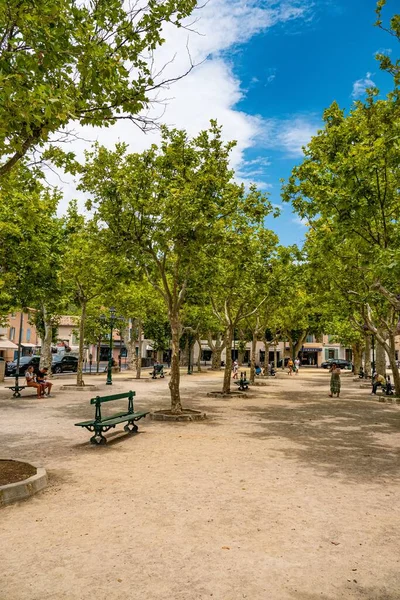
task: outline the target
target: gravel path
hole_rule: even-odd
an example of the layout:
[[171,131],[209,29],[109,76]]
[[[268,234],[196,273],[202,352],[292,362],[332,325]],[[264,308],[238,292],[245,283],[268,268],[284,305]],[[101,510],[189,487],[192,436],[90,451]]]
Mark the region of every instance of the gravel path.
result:
[[[55,397],[41,400],[32,397],[10,400],[8,391],[0,389],[1,436],[0,457],[40,462],[49,472],[50,486],[29,500],[0,509],[0,600],[123,600],[243,600],[400,600],[399,528],[400,464],[400,407],[369,398],[348,373],[342,377],[342,399],[328,399],[329,373],[315,370],[303,370],[298,377],[279,372],[277,379],[248,392],[247,396],[227,399],[208,398],[206,393],[221,388],[222,374],[204,373],[182,378],[182,394],[186,407],[203,409],[210,417],[206,422],[173,424],[140,420],[138,436],[127,436],[121,427],[106,436],[110,441],[104,448],[89,445],[89,433],[72,425],[93,415],[89,393],[59,391],[62,377],[54,385]],[[136,409],[154,409],[168,406],[168,380],[129,382],[124,374],[115,378],[112,393],[136,389]],[[99,394],[111,393],[101,377],[99,387]]]

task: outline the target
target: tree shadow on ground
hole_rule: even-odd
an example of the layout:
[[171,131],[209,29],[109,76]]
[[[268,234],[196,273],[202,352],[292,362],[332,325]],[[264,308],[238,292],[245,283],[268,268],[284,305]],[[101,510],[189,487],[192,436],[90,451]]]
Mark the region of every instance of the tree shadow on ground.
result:
[[348,588],[343,588],[334,596],[321,593],[312,593],[298,592],[300,591],[293,592],[293,598],[297,600],[336,600],[348,598],[360,600],[399,600],[399,592],[389,590],[384,587],[374,587],[374,588],[357,585],[357,589],[350,589],[350,583]]
[[307,392],[307,401],[299,399],[299,393],[286,391],[281,394],[285,400],[285,405],[271,405],[264,408],[257,406],[248,406],[242,409],[258,419],[259,430],[242,434],[255,439],[264,440],[274,438],[291,442],[294,446],[280,448],[278,443],[276,449],[290,459],[295,459],[328,475],[346,477],[349,481],[366,482],[387,476],[400,480],[400,436],[392,436],[400,433],[400,415],[398,410],[383,404],[336,400],[334,399],[321,400],[321,394],[317,392]]

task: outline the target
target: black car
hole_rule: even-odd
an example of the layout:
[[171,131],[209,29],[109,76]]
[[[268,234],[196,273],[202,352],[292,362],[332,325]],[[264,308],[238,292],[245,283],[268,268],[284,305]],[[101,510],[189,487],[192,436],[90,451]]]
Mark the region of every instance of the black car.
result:
[[[24,375],[29,366],[33,366],[34,372],[37,373],[39,369],[40,356],[24,356],[20,358],[19,375]],[[17,361],[13,361],[6,364],[6,371],[5,376],[16,376]]]
[[52,373],[71,372],[77,372],[78,365],[78,361],[77,357],[69,355],[64,355],[62,356],[58,355],[52,357],[52,365],[51,367]]
[[352,362],[344,359],[329,359],[321,364],[321,368],[327,369],[331,367],[334,362],[339,368],[346,369],[352,369]]

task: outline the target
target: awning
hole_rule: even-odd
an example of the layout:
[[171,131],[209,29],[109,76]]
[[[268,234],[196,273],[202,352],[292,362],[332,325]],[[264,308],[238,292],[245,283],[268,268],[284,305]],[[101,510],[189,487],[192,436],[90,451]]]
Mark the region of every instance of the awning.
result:
[[39,344],[25,343],[21,343],[21,346],[27,348],[33,348],[40,347],[40,345]]
[[18,346],[14,343],[11,341],[7,339],[0,339],[0,350],[3,349],[14,349],[12,350],[18,349]]
[[322,350],[322,348],[312,348],[306,347],[308,348],[302,348],[302,352],[321,352]]
[[149,345],[148,345],[146,345],[146,351],[151,351],[155,349],[151,346]]

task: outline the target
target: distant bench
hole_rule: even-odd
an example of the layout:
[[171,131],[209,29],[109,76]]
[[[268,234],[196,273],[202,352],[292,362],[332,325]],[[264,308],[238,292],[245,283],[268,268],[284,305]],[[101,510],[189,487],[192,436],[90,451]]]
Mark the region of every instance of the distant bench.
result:
[[239,386],[239,390],[243,391],[247,390],[250,384],[250,382],[246,377],[246,371],[240,373],[240,377],[239,381],[235,381],[235,384]]
[[164,371],[163,373],[164,366],[162,365],[154,365],[153,370],[151,373],[152,379],[156,379],[158,374],[161,377],[159,378],[164,378]]
[[[107,431],[119,424],[126,422],[124,430],[131,433],[136,433],[139,427],[134,423],[147,415],[150,411],[135,412],[133,403],[134,391],[129,392],[102,397],[98,396],[90,400],[90,404],[95,404],[95,418],[90,421],[76,423],[75,426],[84,427],[95,434],[89,439],[92,444],[106,444],[107,440],[102,433]],[[101,412],[101,404],[107,402],[118,400],[128,398],[128,407],[126,411],[114,414],[107,417],[102,417]]]

